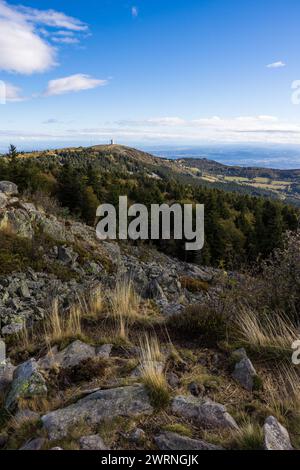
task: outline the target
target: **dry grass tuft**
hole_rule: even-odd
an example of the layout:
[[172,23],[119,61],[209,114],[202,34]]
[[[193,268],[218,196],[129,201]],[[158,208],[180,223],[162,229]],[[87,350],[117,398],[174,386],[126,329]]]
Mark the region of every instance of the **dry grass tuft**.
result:
[[87,313],[88,316],[94,318],[98,318],[99,314],[101,314],[103,310],[104,306],[104,298],[102,290],[102,287],[99,285],[90,292],[87,303],[86,307]]
[[51,310],[46,321],[45,328],[45,342],[48,346],[56,342],[69,338],[81,336],[82,332],[81,325],[81,320],[83,312],[81,306],[78,304],[74,304],[64,316],[60,315],[58,306],[58,302],[59,301],[55,300]]
[[121,316],[128,319],[128,320],[132,320],[139,315],[139,309],[141,302],[141,298],[136,292],[133,285],[132,281],[127,279],[117,282],[115,289],[111,293],[110,298],[110,302],[111,310],[114,316]]
[[170,393],[166,378],[163,369],[163,355],[161,352],[159,343],[157,337],[150,337],[146,334],[143,340],[140,341],[141,356],[140,356],[142,376],[142,380],[148,390],[152,404],[157,409],[161,409],[168,405],[170,398]]
[[263,438],[264,440],[263,430],[261,426],[257,424],[250,423],[246,423],[239,428],[239,429],[235,434],[230,444],[230,448],[234,449],[243,450],[263,450]]
[[260,317],[254,311],[247,309],[243,309],[235,322],[236,325],[238,338],[243,342],[245,346],[258,353],[263,353],[270,356],[277,357],[285,357],[291,354],[291,346],[297,337],[298,335],[296,329],[290,321],[282,315],[278,314],[273,316],[267,315]]

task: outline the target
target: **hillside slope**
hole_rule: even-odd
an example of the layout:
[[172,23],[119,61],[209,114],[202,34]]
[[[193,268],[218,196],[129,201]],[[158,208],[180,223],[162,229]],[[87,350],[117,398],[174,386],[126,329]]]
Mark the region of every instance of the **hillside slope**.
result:
[[22,158],[36,158],[48,166],[49,162],[64,164],[68,162],[82,165],[84,160],[86,165],[91,164],[113,170],[121,170],[130,172],[147,171],[150,177],[166,177],[173,178],[183,183],[209,187],[229,191],[234,191],[257,196],[269,197],[282,200],[300,206],[300,170],[281,170],[223,165],[217,162],[203,158],[188,158],[175,160],[157,157],[145,152],[132,148],[120,145],[97,145],[92,147],[70,148],[22,154]]
[[[292,327],[275,315],[270,324],[262,324],[259,316],[270,307],[276,291],[287,314],[294,311],[299,302],[295,285],[300,282],[299,264],[299,238],[291,239],[282,257],[258,278],[189,264],[164,255],[149,247],[97,240],[93,229],[68,217],[54,216],[42,207],[18,196],[18,188],[12,183],[0,182],[0,230],[1,244],[0,309],[1,333],[6,344],[7,356],[0,366],[0,447],[7,449],[159,449],[163,450],[272,449],[284,450],[299,446],[297,374],[287,369],[278,370],[278,360],[289,359]],[[291,283],[288,274],[282,275],[287,264],[292,270],[294,296],[282,291],[279,279]],[[284,411],[287,396],[283,393],[292,377],[295,388],[288,415]],[[252,336],[255,327],[260,343]],[[250,316],[246,316],[246,307],[252,310]],[[287,330],[290,336],[280,337]],[[240,327],[249,324],[249,330]],[[237,296],[243,304],[239,306]]]

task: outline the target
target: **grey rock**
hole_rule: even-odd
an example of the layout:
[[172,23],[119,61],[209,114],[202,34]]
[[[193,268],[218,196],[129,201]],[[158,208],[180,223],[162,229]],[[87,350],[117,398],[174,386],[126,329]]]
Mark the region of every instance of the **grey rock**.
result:
[[24,281],[22,281],[18,290],[19,294],[19,295],[25,299],[30,299],[31,296],[30,293],[27,283]]
[[45,396],[47,393],[47,389],[44,377],[40,373],[35,359],[30,359],[17,367],[14,372],[13,379],[11,386],[5,401],[5,408],[9,410],[13,410],[17,406],[19,398],[31,398],[35,396]]
[[245,348],[240,348],[234,351],[233,351],[231,356],[234,361],[235,359],[235,362],[238,362],[248,357],[246,352]]
[[32,225],[31,220],[27,212],[22,209],[13,209],[6,212],[0,223],[0,229],[8,229],[14,234],[20,237],[25,238],[32,239],[34,232]]
[[6,344],[0,337],[0,368],[1,366],[2,365],[6,365]]
[[18,194],[18,188],[16,184],[8,181],[1,181],[0,184],[0,192],[3,193],[8,196],[13,196]]
[[293,449],[287,429],[280,424],[275,417],[269,416],[266,420],[264,426],[264,449],[267,450],[293,450]]
[[108,359],[110,356],[113,346],[112,344],[105,344],[95,348],[95,352],[97,357]]
[[8,336],[16,334],[20,332],[24,327],[24,322],[22,321],[17,323],[15,322],[13,322],[8,325],[4,326],[1,331],[2,335],[4,336]]
[[206,442],[202,440],[198,440],[194,439],[171,432],[164,432],[155,438],[156,446],[161,450],[218,450],[222,450],[222,448],[212,444]]
[[188,387],[189,390],[192,395],[197,397],[204,394],[205,392],[205,388],[203,384],[199,384],[195,382],[193,382],[189,384]]
[[32,203],[24,202],[20,202],[20,207],[28,212],[36,212],[37,210],[34,204]]
[[146,435],[144,431],[140,428],[135,428],[131,433],[129,437],[130,441],[135,442],[133,443],[139,444],[143,443],[146,437]]
[[54,447],[49,450],[57,451],[61,451],[64,450],[60,447]]
[[112,419],[119,416],[132,417],[151,414],[153,411],[146,389],[142,386],[130,386],[98,391],[87,396],[75,403],[65,408],[54,411],[47,414],[42,417],[43,426],[48,433],[50,440],[59,439],[67,435],[69,428],[74,426],[83,421],[91,425],[96,425],[108,419]]
[[46,440],[43,438],[37,438],[29,441],[23,446],[19,449],[22,450],[41,450]]
[[8,203],[8,199],[6,195],[4,193],[0,193],[0,209],[2,209],[6,207]]
[[225,406],[214,402],[209,399],[201,399],[193,397],[183,396],[176,396],[172,403],[172,411],[177,415],[193,420],[200,426],[204,428],[222,429],[227,428],[238,429],[238,426],[233,418],[226,410]]
[[166,297],[162,288],[156,279],[152,280],[152,282],[151,280],[146,288],[144,296],[147,298],[158,299],[166,299]]
[[13,379],[13,375],[15,368],[11,363],[9,359],[6,359],[5,361],[0,364],[0,393],[4,392],[8,387],[11,383]]
[[239,382],[242,387],[249,391],[253,391],[255,377],[257,377],[257,374],[255,368],[254,368],[252,363],[248,357],[243,357],[240,361],[236,363],[232,376],[237,382]]
[[104,443],[102,439],[99,435],[93,435],[89,436],[81,437],[79,441],[80,445],[81,450],[108,450],[107,446]]
[[179,378],[177,374],[173,372],[169,372],[167,375],[167,380],[170,386],[174,389],[178,387],[180,383],[180,382]]
[[91,345],[85,343],[79,340],[76,340],[68,346],[62,351],[58,351],[58,349],[55,345],[46,355],[38,361],[38,365],[43,369],[50,369],[55,365],[64,368],[75,366],[84,360],[93,358],[97,357],[108,358],[112,349],[112,345],[103,345],[99,347],[95,347]]
[[74,265],[79,255],[73,251],[70,247],[60,246],[58,248],[58,260],[65,264]]
[[61,222],[55,217],[51,215],[45,215],[38,212],[34,219],[38,226],[41,231],[53,239],[63,243],[68,242],[74,242],[74,237],[69,229],[67,231],[65,224]]

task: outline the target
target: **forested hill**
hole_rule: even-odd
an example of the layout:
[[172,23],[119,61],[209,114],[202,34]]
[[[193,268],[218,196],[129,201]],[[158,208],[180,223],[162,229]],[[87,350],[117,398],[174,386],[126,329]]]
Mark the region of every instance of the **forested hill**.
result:
[[226,191],[230,191],[282,200],[300,207],[300,170],[284,170],[224,165],[214,161],[203,158],[170,159],[156,157],[148,153],[129,147],[118,145],[98,145],[91,147],[70,148],[37,152],[23,153],[22,158],[32,158],[37,159],[46,166],[50,164],[62,164],[69,163],[73,165],[86,166],[90,164],[114,171],[123,171],[128,172],[147,171],[152,178],[156,178],[168,176],[186,184],[191,184],[205,186]]
[[[188,254],[184,249],[185,240],[159,240],[155,242],[159,249],[169,254],[201,264],[217,266],[221,265],[231,269],[236,269],[243,265],[256,262],[258,258],[268,256],[275,248],[283,246],[284,235],[287,230],[297,230],[299,211],[294,207],[283,203],[279,198],[255,197],[243,190],[243,186],[236,183],[226,183],[210,182],[209,177],[196,175],[187,167],[170,160],[158,158],[144,152],[121,146],[98,146],[87,148],[76,148],[26,154],[19,154],[14,148],[10,148],[10,153],[0,161],[0,179],[15,182],[22,193],[48,207],[62,206],[64,212],[89,224],[94,226],[96,210],[100,203],[112,203],[117,207],[120,195],[127,195],[130,203],[137,202],[149,206],[153,203],[205,203],[205,244],[202,251]],[[232,186],[241,188],[241,191],[228,191]]]

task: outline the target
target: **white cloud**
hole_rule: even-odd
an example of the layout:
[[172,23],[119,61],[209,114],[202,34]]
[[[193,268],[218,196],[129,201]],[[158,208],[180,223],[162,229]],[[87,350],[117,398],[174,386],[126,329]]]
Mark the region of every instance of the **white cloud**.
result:
[[75,18],[68,16],[63,13],[52,10],[40,10],[28,7],[19,6],[21,7],[17,7],[17,11],[21,12],[24,18],[30,22],[32,22],[47,25],[45,26],[64,28],[68,30],[77,31],[86,31],[88,28],[88,26],[79,20]]
[[54,36],[51,38],[53,42],[64,44],[77,44],[80,42],[78,38],[74,37],[62,36],[56,37],[58,36]]
[[18,87],[15,86],[10,83],[0,80],[0,103],[1,105],[5,104],[9,102],[15,102],[24,101],[25,99],[22,95],[22,90]]
[[276,61],[278,62],[271,63],[266,66],[268,68],[282,68],[286,66],[286,63],[282,61]]
[[11,84],[6,82],[5,85],[5,98],[6,102],[18,102],[23,101],[26,99],[22,96],[22,92],[20,88],[15,86]]
[[139,12],[138,13],[138,8],[136,6],[132,6],[131,11],[133,17],[137,17]]
[[59,95],[71,92],[78,92],[84,90],[92,89],[97,87],[106,85],[108,80],[102,80],[93,78],[88,75],[84,74],[76,74],[70,76],[52,80],[48,82],[48,86],[45,95],[48,96]]
[[[10,5],[3,0],[0,0],[0,70],[16,73],[28,74],[44,72],[56,64],[56,55],[57,51],[55,47],[45,40],[49,31],[36,26],[59,28],[61,31],[66,30],[66,32],[82,32],[87,30],[87,26],[79,20],[68,16],[62,13],[51,10],[44,11],[20,6],[19,7]],[[69,37],[69,40],[57,41],[70,44],[78,41]]]

